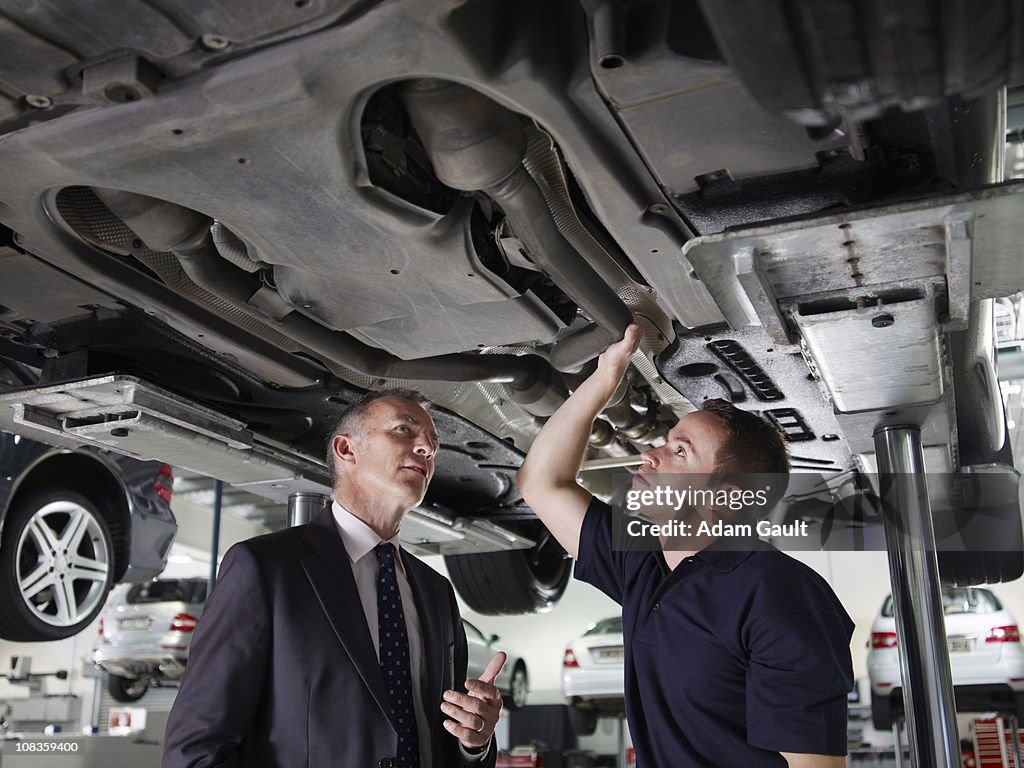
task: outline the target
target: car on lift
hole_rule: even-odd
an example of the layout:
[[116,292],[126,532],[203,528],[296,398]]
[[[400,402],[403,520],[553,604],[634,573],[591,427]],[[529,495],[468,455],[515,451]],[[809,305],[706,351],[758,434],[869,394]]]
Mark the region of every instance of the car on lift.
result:
[[[272,497],[329,489],[322,444],[339,409],[367,390],[410,384],[432,398],[442,443],[417,542],[445,555],[452,582],[470,608],[485,615],[546,610],[560,597],[571,572],[568,558],[519,497],[512,477],[540,427],[633,318],[645,333],[626,380],[593,428],[582,479],[606,498],[618,487],[603,469],[660,443],[674,420],[714,396],[754,409],[786,434],[794,468],[842,478],[873,470],[875,432],[886,425],[917,429],[929,472],[1000,471],[1016,483],[994,365],[991,301],[1024,290],[1019,186],[1000,186],[1007,112],[1024,68],[1024,21],[1011,0],[967,16],[954,0],[888,4],[882,18],[854,0],[511,3],[477,0],[439,5],[429,0],[168,3],[136,0],[104,8],[67,1],[9,6],[0,13],[5,45],[0,70],[0,355],[42,369],[41,383],[0,398],[0,423],[61,446],[89,443],[136,456],[154,456]],[[1002,552],[944,559],[944,578],[961,584],[1013,579],[1024,570],[1018,509],[999,517]],[[849,504],[819,513],[830,528],[865,524],[844,516]]]
[[621,615],[604,619],[591,625],[581,637],[573,641],[566,647],[563,657],[562,690],[572,707],[573,726],[576,731],[583,734],[592,733],[599,715],[620,716],[624,713],[624,645]]
[[497,651],[504,650],[507,654],[506,662],[494,682],[502,695],[504,707],[513,711],[526,706],[529,689],[529,677],[526,664],[524,659],[499,645],[500,638],[494,634],[487,636],[473,624],[463,619],[463,625],[467,640],[468,650],[468,678],[479,678]]
[[[163,571],[177,528],[170,506],[173,473],[166,464],[141,461],[90,447],[63,451],[15,434],[0,431],[0,605],[0,638],[20,642],[50,641],[74,635],[91,623],[101,610],[114,583],[150,579]],[[36,373],[16,362],[0,360],[0,390],[33,382]]]
[[[947,588],[942,591],[942,602],[950,667],[958,712],[996,712],[1018,716],[1024,715],[1024,650],[1017,621],[991,590],[980,587]],[[867,663],[870,682],[872,715],[875,728],[887,731],[903,711],[902,686],[893,600],[891,594],[886,599],[872,626]]]
[[101,616],[96,647],[92,655],[92,662],[106,672],[107,689],[113,699],[120,702],[132,702],[141,699],[151,686],[172,685],[179,682],[185,671],[193,632],[201,615],[207,595],[207,578],[161,578],[134,585],[112,596]]

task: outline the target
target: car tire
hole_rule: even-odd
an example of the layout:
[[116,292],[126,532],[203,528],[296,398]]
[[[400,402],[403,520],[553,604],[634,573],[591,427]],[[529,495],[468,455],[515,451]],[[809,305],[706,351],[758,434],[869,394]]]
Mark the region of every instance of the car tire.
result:
[[1019,578],[1024,568],[1024,554],[1014,551],[952,552],[938,551],[937,556],[941,581],[944,586],[956,586],[961,587],[1011,582]]
[[[790,3],[755,0],[702,0],[701,6],[727,61],[755,97],[770,110],[786,113],[809,125],[832,126],[842,108],[858,120],[874,118],[891,106],[934,106],[950,95],[971,98],[1013,82],[1024,70],[1024,20],[1015,10],[1013,0],[993,0],[980,9],[952,0],[908,0],[882,5],[864,5],[852,0],[800,0]],[[950,58],[947,51],[956,50],[960,55]]]
[[131,703],[139,700],[145,695],[149,688],[149,680],[145,678],[132,679],[109,673],[107,673],[107,691],[115,701],[122,703]]
[[940,577],[944,585],[960,587],[1016,581],[1024,572],[1024,535],[1019,498],[1019,481],[1010,456],[1001,456],[1007,471],[996,473],[979,473],[971,477],[971,488],[962,492],[968,497],[981,498],[989,497],[988,503],[943,516],[944,529],[936,518],[937,536],[949,534],[951,529],[956,537],[949,537],[965,550],[952,552],[943,546],[938,547],[937,557]]
[[540,554],[535,550],[525,549],[479,554],[445,556],[445,562],[452,582],[461,597],[474,612],[485,615],[513,615],[533,613],[551,608],[564,593],[571,571],[571,560],[559,552]]
[[593,710],[570,705],[569,710],[569,715],[570,725],[574,733],[579,736],[587,736],[591,735],[596,731],[598,719],[597,712]]
[[32,491],[16,498],[5,519],[0,547],[0,605],[6,606],[0,613],[0,636],[16,642],[52,641],[72,636],[90,624],[101,610],[113,583],[114,552],[108,523],[93,502],[80,494],[61,489],[49,488]]
[[879,695],[872,692],[871,699],[871,706],[873,726],[876,730],[883,731],[890,731],[893,723],[892,702],[891,696]]
[[503,699],[504,704],[507,709],[511,711],[517,710],[523,708],[526,704],[528,693],[528,686],[529,682],[526,667],[524,662],[520,660],[516,664],[513,671],[510,684],[510,693],[508,697]]

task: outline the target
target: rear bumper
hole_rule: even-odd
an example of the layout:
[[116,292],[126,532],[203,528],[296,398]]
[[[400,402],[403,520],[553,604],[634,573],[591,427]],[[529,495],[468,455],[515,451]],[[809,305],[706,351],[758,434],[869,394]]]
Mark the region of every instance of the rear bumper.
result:
[[[966,665],[951,658],[950,667],[955,688],[1007,688],[1015,692],[1024,692],[1024,654],[1007,649],[995,663]],[[878,657],[868,659],[868,672],[873,694],[886,696],[901,688],[901,674],[895,653],[889,654],[880,662]]]
[[563,671],[563,694],[568,697],[588,698],[616,697],[621,699],[624,695],[624,671],[622,667],[614,667],[610,669],[581,668],[570,671]]
[[123,583],[138,583],[155,578],[161,574],[166,567],[168,554],[177,532],[177,525],[174,519],[136,513],[132,515],[131,548],[127,570],[119,581]]
[[107,649],[99,648],[92,659],[97,666],[112,674],[133,679],[145,676],[176,680],[181,678],[185,670],[187,657],[167,652],[134,653],[126,653],[115,648]]

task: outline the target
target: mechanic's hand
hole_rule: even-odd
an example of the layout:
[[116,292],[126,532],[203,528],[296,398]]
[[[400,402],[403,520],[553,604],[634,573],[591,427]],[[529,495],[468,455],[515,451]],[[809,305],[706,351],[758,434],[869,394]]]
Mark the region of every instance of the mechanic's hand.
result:
[[443,721],[444,727],[461,742],[464,747],[471,750],[482,748],[488,744],[496,726],[502,706],[502,697],[493,682],[503,666],[507,657],[504,652],[498,652],[492,659],[479,679],[466,681],[467,694],[451,690],[445,691],[441,709],[450,719]]
[[623,338],[609,346],[600,356],[598,360],[598,369],[612,371],[618,379],[624,373],[630,362],[632,355],[636,352],[643,335],[639,325],[632,322],[625,330]]

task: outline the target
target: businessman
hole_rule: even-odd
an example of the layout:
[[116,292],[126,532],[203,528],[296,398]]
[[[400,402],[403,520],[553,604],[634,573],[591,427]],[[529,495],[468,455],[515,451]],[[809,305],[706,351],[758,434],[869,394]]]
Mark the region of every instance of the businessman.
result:
[[433,473],[438,437],[422,396],[407,389],[369,394],[343,412],[328,442],[335,501],[308,524],[252,539],[233,546],[224,557],[217,586],[195,631],[187,672],[167,724],[163,768],[263,767],[356,768],[442,768],[495,765],[496,747],[492,736],[502,704],[493,681],[505,659],[499,652],[479,680],[466,680],[467,646],[453,590],[444,578],[401,548],[398,535],[405,513],[422,501]]
[[[841,768],[846,765],[847,695],[853,683],[849,644],[853,624],[825,581],[807,567],[750,535],[726,538],[706,533],[741,521],[731,507],[714,500],[680,506],[677,530],[706,531],[698,536],[678,535],[673,528],[650,549],[623,540],[612,509],[586,492],[576,480],[593,423],[615,391],[640,340],[640,328],[631,324],[623,337],[600,356],[597,369],[550,418],[532,445],[516,479],[524,499],[576,561],[575,576],[599,588],[622,605],[625,652],[625,706],[640,767],[700,768],[734,766],[749,768]],[[657,488],[677,490],[688,476],[700,490],[742,495],[755,493],[747,478],[774,474],[776,481],[763,500],[766,513],[784,491],[789,469],[784,443],[775,430],[759,418],[718,399],[681,419],[669,433],[665,445],[646,451],[633,485],[634,498],[657,498]],[[646,509],[646,520],[663,524],[670,521],[665,508]]]

